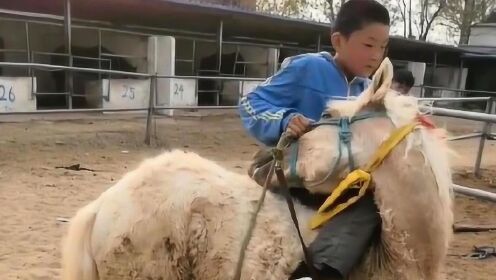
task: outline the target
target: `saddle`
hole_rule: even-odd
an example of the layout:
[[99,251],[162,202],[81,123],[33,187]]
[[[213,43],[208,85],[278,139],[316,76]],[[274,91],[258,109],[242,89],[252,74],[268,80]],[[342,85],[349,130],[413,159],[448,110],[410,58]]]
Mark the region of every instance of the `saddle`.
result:
[[[263,187],[266,179],[269,174],[271,165],[274,159],[270,149],[262,148],[254,154],[251,165],[248,170],[248,175],[259,185]],[[324,203],[328,196],[328,194],[313,194],[303,187],[302,183],[298,181],[298,178],[289,178],[288,185],[289,183],[289,193],[293,199],[295,199],[301,204],[316,210]],[[267,186],[272,193],[281,194],[282,192],[281,187],[276,182],[272,182]]]
[[248,170],[248,174],[250,178],[252,178],[255,182],[261,186],[263,186],[265,180],[269,172],[271,163],[274,159],[270,149],[262,148],[253,155],[252,162]]

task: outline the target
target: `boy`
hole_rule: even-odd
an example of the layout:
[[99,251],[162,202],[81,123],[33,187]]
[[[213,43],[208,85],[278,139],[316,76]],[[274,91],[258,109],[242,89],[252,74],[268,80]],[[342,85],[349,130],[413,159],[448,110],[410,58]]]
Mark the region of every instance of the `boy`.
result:
[[[350,0],[343,5],[338,13],[331,36],[331,41],[336,53],[334,57],[327,53],[305,54],[285,59],[278,73],[268,79],[240,101],[240,114],[244,127],[256,139],[268,146],[275,146],[284,130],[296,137],[299,137],[309,130],[310,124],[320,118],[329,100],[334,97],[356,96],[366,89],[370,82],[369,78],[382,62],[388,42],[390,20],[388,10],[376,1],[370,0]],[[321,276],[334,279],[346,278],[354,266],[358,264],[362,256],[370,245],[380,224],[380,217],[372,195],[368,195],[338,215],[321,227],[316,239],[309,247],[309,252],[313,258],[313,265]],[[295,272],[293,278],[308,276],[304,263]],[[323,200],[310,206],[318,208]]]
[[413,86],[415,82],[414,76],[413,75],[411,71],[404,69],[400,69],[396,71],[394,71],[392,84],[391,89],[395,90],[404,95],[408,95],[409,92]]

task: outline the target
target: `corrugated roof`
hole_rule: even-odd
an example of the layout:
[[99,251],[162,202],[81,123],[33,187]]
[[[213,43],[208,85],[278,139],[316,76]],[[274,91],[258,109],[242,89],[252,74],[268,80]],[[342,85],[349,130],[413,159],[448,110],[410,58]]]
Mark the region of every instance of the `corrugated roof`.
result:
[[[232,38],[247,37],[284,42],[293,42],[305,47],[314,46],[320,35],[322,44],[329,45],[330,24],[313,22],[298,19],[282,17],[277,15],[265,14],[237,7],[229,7],[212,3],[206,3],[194,1],[163,0],[71,0],[73,19],[80,19],[110,22],[118,26],[138,25],[142,26],[157,27],[207,33],[213,36],[216,32],[221,19],[224,23],[224,34],[225,39]],[[390,46],[390,55],[397,59],[407,59],[419,61],[432,62],[434,52],[438,52],[438,63],[456,64],[463,53],[471,51],[456,47],[408,39],[402,37],[392,36]],[[0,8],[38,13],[45,13],[59,15],[63,15],[63,1],[15,0],[17,1],[0,1]]]
[[464,45],[459,47],[461,48],[467,51],[467,52],[479,54],[487,54],[491,55],[492,54],[496,54],[496,46],[488,46],[470,45]]
[[496,54],[480,54],[466,53],[468,54],[463,54],[462,57],[466,59],[492,59],[496,60]]

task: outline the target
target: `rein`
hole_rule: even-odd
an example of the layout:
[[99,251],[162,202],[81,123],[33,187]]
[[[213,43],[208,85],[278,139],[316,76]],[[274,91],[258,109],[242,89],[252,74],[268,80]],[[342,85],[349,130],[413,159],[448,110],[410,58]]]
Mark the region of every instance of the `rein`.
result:
[[[346,147],[348,155],[348,162],[350,173],[356,168],[351,147],[352,134],[350,128],[353,123],[375,117],[387,117],[386,112],[371,112],[358,115],[351,118],[344,117],[340,118],[333,118],[329,115],[323,115],[323,119],[318,122],[312,124],[311,127],[313,129],[320,126],[339,126],[338,136],[341,143],[338,146],[338,157],[334,166],[324,178],[312,184],[307,184],[309,188],[324,183],[331,175],[335,173],[341,159],[343,152],[342,150],[344,145]],[[294,141],[291,145],[291,149],[289,157],[290,171],[289,177],[293,180],[297,180],[296,166],[298,154],[298,142]]]
[[[352,123],[374,117],[387,117],[386,112],[372,112],[355,116],[351,118],[330,118],[323,115],[323,120],[313,124],[312,128],[324,125],[340,126],[339,136],[340,142],[338,151],[339,155],[338,159],[334,167],[322,182],[332,175],[338,164],[341,159],[343,143],[346,146],[348,153],[350,173],[338,186],[320,208],[310,223],[311,228],[315,229],[355,202],[365,194],[371,182],[371,177],[370,173],[379,166],[392,149],[417,127],[418,121],[395,130],[386,141],[383,142],[367,166],[363,169],[356,169],[352,155],[351,144],[351,132],[350,127]],[[263,190],[250,221],[247,232],[242,242],[239,256],[233,280],[239,280],[241,277],[241,271],[243,266],[246,249],[251,238],[256,222],[258,214],[262,206],[268,189],[268,185],[275,173],[281,186],[294,224],[296,228],[303,252],[305,261],[312,279],[316,280],[320,279],[313,265],[312,257],[309,253],[302,236],[296,214],[293,201],[289,191],[288,183],[283,170],[284,150],[291,146],[290,171],[292,176],[296,175],[296,166],[298,150],[297,143],[293,138],[283,133],[276,147],[272,149],[272,154],[273,160],[263,186]],[[337,205],[330,212],[326,212],[332,205],[340,197],[342,193],[351,188],[355,188],[359,190],[358,195],[354,196],[347,201]]]
[[248,230],[241,244],[241,249],[233,280],[239,280],[241,277],[241,272],[245,255],[246,249],[251,238],[256,222],[257,217],[265,198],[269,183],[275,173],[279,182],[282,187],[283,191],[291,216],[293,222],[296,228],[303,252],[305,261],[312,279],[319,280],[318,274],[313,266],[312,258],[311,254],[309,254],[301,233],[293,201],[290,195],[289,188],[282,168],[284,156],[283,155],[284,150],[295,140],[285,133],[283,133],[276,147],[272,151],[273,160],[271,164],[269,172],[264,183],[263,190],[260,198],[257,203],[255,211],[252,216],[248,228]]

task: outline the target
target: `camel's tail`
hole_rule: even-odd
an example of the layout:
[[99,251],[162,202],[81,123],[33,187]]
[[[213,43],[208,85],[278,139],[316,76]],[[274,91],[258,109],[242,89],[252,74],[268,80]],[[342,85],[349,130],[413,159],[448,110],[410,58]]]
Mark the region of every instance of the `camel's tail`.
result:
[[91,254],[91,235],[96,216],[100,206],[100,202],[98,199],[78,211],[74,217],[70,222],[68,233],[63,243],[62,256],[62,280],[98,280],[98,274],[96,265]]

